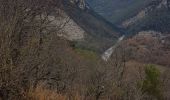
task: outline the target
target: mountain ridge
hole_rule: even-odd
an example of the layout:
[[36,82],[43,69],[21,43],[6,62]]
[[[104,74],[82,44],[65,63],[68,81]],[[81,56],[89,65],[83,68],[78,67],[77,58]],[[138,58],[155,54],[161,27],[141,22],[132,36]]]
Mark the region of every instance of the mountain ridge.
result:
[[155,0],[153,1],[149,4],[135,16],[129,19],[122,23],[122,26],[125,27],[128,31],[132,33],[136,33],[140,31],[144,31],[151,30],[158,31],[164,33],[170,32],[169,28],[170,24],[170,8],[169,10],[170,5],[169,0]]
[[[169,16],[170,16],[169,10],[170,6],[170,1],[168,0],[142,0],[144,1],[138,0],[131,0],[127,1],[123,0],[110,0],[106,1],[98,0],[87,0],[88,3],[92,9],[93,9],[107,20],[112,23],[113,23],[118,27],[124,28],[125,29],[127,34],[135,34],[139,32],[140,31],[153,30],[157,31],[166,32],[170,31],[168,28],[170,24],[169,22],[170,22]],[[166,22],[165,20],[166,18]]]
[[[70,17],[72,19],[83,29],[84,29],[87,34],[86,35],[85,41],[82,41],[75,44],[77,45],[78,43],[78,47],[89,49],[91,49],[98,52],[102,53],[104,51],[109,47],[113,45],[118,38],[123,34],[124,34],[124,30],[120,28],[116,27],[116,26],[109,22],[101,16],[99,15],[88,6],[88,4],[84,4],[85,2],[81,2],[78,0],[74,0],[70,2],[64,2],[65,7],[65,11]],[[85,5],[80,7],[79,6],[79,5]],[[80,3],[84,3],[82,4]]]

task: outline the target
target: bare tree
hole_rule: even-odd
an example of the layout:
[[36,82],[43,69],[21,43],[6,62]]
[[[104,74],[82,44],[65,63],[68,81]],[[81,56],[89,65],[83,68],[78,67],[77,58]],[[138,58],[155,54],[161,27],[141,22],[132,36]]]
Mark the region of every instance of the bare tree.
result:
[[[60,17],[62,18],[61,14],[62,12],[62,0],[0,0],[0,15],[1,13],[0,19],[1,23],[0,24],[0,77],[1,75],[0,82],[0,94],[3,99],[8,99],[14,97],[9,97],[9,95],[16,94],[20,97],[22,95],[21,91],[23,91],[21,87],[26,87],[25,85],[30,83],[36,86],[40,80],[47,80],[51,79],[56,80],[56,77],[47,77],[50,73],[44,66],[48,65],[50,59],[48,54],[42,50],[47,50],[44,45],[45,41],[45,37],[46,39],[50,33],[56,33],[60,31],[68,21],[68,20],[54,24],[53,22],[56,21]],[[52,20],[49,18],[54,17]]]

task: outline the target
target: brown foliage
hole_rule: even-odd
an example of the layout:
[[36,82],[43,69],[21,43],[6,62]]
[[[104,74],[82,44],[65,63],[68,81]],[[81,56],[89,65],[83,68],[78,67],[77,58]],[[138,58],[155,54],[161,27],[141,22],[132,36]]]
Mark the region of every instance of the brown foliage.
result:
[[[55,5],[53,5],[55,1],[37,0],[0,0],[0,15],[1,13],[0,20],[0,73],[0,96],[4,99],[15,99],[15,97],[20,98],[21,98],[22,92],[26,87],[26,83],[29,84],[28,81],[30,74],[37,73],[32,70],[37,69],[39,68],[39,63],[40,63],[42,59],[39,59],[40,57],[42,43],[44,36],[44,31],[49,32],[48,30],[50,26],[50,22],[48,19],[48,17],[54,9],[58,12],[59,7]],[[38,75],[36,75],[36,82],[38,79]],[[58,16],[60,15],[55,15]],[[45,74],[47,73],[42,73]],[[35,81],[34,84],[36,83]]]
[[156,37],[151,34],[139,35],[141,34],[137,35],[130,39],[126,40],[123,44],[125,44],[124,47],[124,48],[128,48],[126,50],[130,52],[129,58],[135,60],[145,63],[152,63],[161,65],[169,67],[170,65],[169,59],[170,55],[170,50],[168,45],[169,41],[168,39],[163,39],[159,37]]

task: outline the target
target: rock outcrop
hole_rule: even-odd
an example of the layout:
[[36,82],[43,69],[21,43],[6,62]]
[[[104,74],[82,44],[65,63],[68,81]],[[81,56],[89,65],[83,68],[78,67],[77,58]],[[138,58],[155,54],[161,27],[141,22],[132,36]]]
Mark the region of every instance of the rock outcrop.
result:
[[80,9],[84,9],[83,10],[88,8],[87,3],[86,4],[85,0],[70,0],[71,3],[77,5]]

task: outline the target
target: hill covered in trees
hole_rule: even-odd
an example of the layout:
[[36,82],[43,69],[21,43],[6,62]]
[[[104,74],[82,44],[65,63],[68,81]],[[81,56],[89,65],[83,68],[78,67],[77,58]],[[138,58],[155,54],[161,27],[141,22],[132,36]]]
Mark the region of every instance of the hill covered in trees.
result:
[[[161,56],[169,53],[169,37],[160,38],[160,37],[152,38],[156,35],[145,37],[145,34],[141,35],[145,40],[141,39],[140,35],[123,41],[117,46],[111,58],[107,62],[102,60],[98,52],[102,51],[108,45],[113,45],[115,40],[125,32],[104,19],[86,5],[83,0],[73,0],[69,1],[57,0],[0,0],[0,99],[5,100],[156,100],[169,100],[169,87],[170,81],[168,55],[166,60]],[[76,35],[82,35],[75,41],[82,44],[79,45],[73,41],[75,39],[69,37]],[[158,61],[155,57],[160,57],[161,62]],[[161,55],[162,50],[168,50]],[[148,42],[153,44],[149,47]],[[159,51],[159,48],[166,48]],[[90,44],[94,44],[88,48],[87,48]],[[69,33],[76,33],[72,35]],[[152,59],[145,59],[149,57]],[[99,47],[102,50],[98,50]]]

